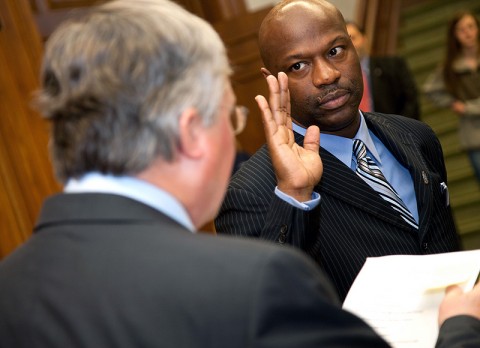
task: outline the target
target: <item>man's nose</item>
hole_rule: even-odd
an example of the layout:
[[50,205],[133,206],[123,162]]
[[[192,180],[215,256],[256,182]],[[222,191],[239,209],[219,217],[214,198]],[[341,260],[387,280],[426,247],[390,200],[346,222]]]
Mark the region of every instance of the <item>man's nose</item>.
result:
[[339,79],[341,75],[340,71],[330,62],[327,60],[322,59],[314,62],[312,77],[312,81],[315,86],[319,87],[323,85],[328,85],[333,83]]

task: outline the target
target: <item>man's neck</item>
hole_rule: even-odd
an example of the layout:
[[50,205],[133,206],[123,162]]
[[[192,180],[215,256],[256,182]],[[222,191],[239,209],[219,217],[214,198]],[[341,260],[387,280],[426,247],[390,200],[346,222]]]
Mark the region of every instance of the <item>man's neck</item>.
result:
[[[322,134],[329,134],[333,135],[353,139],[357,133],[360,127],[361,117],[360,113],[358,113],[358,117],[354,118],[351,124],[345,127],[338,131],[326,131],[319,127]],[[294,131],[302,135],[305,135],[305,132],[308,127],[301,124],[296,120],[292,118],[292,126]]]

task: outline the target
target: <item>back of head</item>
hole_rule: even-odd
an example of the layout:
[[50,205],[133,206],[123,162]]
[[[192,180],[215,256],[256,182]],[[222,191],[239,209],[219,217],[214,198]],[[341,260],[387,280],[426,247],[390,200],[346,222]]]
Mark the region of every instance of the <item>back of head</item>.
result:
[[42,69],[42,86],[38,96],[38,104],[41,111],[52,123],[51,151],[57,176],[61,181],[93,171],[116,175],[135,174],[147,168],[152,161],[160,156],[166,160],[173,160],[178,133],[178,118],[183,110],[189,107],[196,107],[206,124],[211,123],[224,93],[230,70],[223,43],[209,24],[168,0],[115,0],[98,7],[83,18],[70,20],[59,27],[47,41]]

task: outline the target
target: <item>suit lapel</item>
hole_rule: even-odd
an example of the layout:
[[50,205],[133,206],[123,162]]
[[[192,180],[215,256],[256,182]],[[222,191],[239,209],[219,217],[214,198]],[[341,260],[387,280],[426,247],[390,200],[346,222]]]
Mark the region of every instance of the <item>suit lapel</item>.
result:
[[[358,209],[374,215],[379,219],[383,220],[407,231],[411,231],[411,227],[405,223],[398,213],[383,199],[363,180],[353,171],[339,160],[332,154],[324,148],[320,148],[320,154],[324,168],[322,178],[315,189],[320,194],[324,193]],[[296,136],[297,143],[303,144],[303,137]]]
[[390,122],[384,117],[378,114],[366,113],[365,117],[368,127],[382,142],[402,165],[406,167],[410,173],[413,180],[419,216],[419,229],[420,233],[426,233],[426,226],[429,226],[432,208],[432,202],[431,198],[433,194],[431,182],[432,182],[427,166],[420,147],[410,133],[404,131]]
[[354,206],[358,209],[363,210],[376,216],[377,218],[396,225],[396,226],[410,230],[410,228],[403,220],[397,212],[383,199],[363,180],[358,175],[329,152],[322,148],[320,153],[324,166],[324,172],[320,184],[318,185],[319,191],[327,193],[333,197],[346,203]]

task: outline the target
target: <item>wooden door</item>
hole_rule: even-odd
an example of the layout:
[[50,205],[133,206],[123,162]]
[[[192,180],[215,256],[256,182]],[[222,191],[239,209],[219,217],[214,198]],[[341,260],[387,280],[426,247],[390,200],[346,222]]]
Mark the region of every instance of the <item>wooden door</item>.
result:
[[32,95],[37,87],[39,64],[42,48],[40,39],[34,23],[28,2],[24,0],[0,0],[0,157],[0,259],[29,237],[41,204],[45,197],[59,190],[59,186],[54,179],[47,150],[48,128],[47,124],[31,107]]
[[253,154],[265,141],[263,126],[260,113],[254,99],[256,95],[262,94],[268,98],[268,90],[266,82],[259,69],[263,66],[258,47],[258,30],[263,19],[271,8],[266,8],[255,12],[237,16],[214,24],[215,28],[225,43],[228,55],[234,71],[232,78],[232,82],[235,93],[237,97],[237,103],[247,106],[250,111],[247,123],[246,128],[238,137],[240,145],[244,151]]

